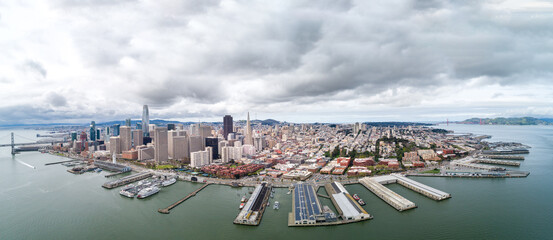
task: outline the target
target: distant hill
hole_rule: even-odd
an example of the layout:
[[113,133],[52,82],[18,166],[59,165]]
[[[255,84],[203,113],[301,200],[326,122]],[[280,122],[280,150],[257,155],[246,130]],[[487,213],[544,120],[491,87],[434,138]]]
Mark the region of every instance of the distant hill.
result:
[[462,124],[476,124],[497,125],[549,125],[553,124],[553,119],[540,119],[532,117],[505,118],[501,117],[497,118],[473,118],[467,119],[463,121],[456,122]]
[[398,126],[396,127],[413,126],[430,126],[434,124],[424,123],[406,122],[365,122],[368,126],[385,127],[391,127]]

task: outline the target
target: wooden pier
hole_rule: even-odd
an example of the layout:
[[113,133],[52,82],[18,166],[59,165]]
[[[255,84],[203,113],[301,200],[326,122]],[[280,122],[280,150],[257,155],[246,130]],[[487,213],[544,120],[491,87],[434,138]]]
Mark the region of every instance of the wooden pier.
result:
[[106,178],[118,175],[126,172],[122,172],[120,171],[118,172],[112,173],[104,176],[106,177]]
[[205,183],[203,186],[193,192],[189,194],[185,197],[174,203],[166,208],[162,209],[158,209],[158,212],[165,214],[169,214],[171,209],[172,209],[180,204],[185,201],[194,196],[199,192],[212,183]]

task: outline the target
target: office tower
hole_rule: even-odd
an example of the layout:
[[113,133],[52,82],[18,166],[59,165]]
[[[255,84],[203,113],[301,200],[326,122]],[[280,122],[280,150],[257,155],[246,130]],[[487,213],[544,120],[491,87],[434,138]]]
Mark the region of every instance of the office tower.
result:
[[247,118],[246,135],[245,144],[252,145],[253,145],[252,128],[251,128],[249,112],[248,111]]
[[96,128],[95,121],[91,121],[90,127],[90,131],[89,133],[91,142],[92,141],[96,141]]
[[142,128],[144,136],[149,136],[149,115],[148,106],[146,105],[143,106],[142,123]]
[[101,139],[101,133],[100,129],[96,129],[96,139],[99,140]]
[[170,123],[168,124],[167,125],[168,131],[175,130],[175,124]]
[[206,147],[211,147],[212,149],[212,159],[218,159],[219,157],[219,153],[218,148],[219,150],[218,140],[220,139],[213,137],[209,137],[205,139],[205,143]]
[[204,149],[203,144],[204,146],[204,142],[201,136],[190,136],[189,139],[189,148],[191,153],[194,152],[200,151]]
[[121,147],[121,151],[127,151],[131,149],[132,145],[131,127],[129,126],[121,126],[120,129],[120,135]]
[[142,123],[141,122],[137,122],[136,125],[136,129],[138,129],[142,130],[143,133]]
[[143,145],[143,133],[142,129],[138,128],[134,130],[133,129],[132,134],[133,146],[135,147]]
[[77,133],[75,132],[71,132],[71,139],[72,141],[76,141],[77,139]]
[[118,137],[110,137],[110,152],[112,155],[117,154],[118,154],[122,153],[121,148],[121,142],[120,137],[116,136]]
[[184,160],[188,158],[189,158],[189,151],[188,146],[189,148],[188,136],[186,136],[186,132],[182,131],[168,131],[168,155],[170,159],[179,160]]
[[199,136],[200,134],[200,125],[199,123],[197,124],[191,124],[190,126],[190,130],[191,136]]
[[211,137],[212,135],[212,130],[213,130],[211,126],[201,125],[199,128],[199,135],[203,138]]
[[119,136],[120,134],[120,124],[114,124],[112,128],[112,136]]
[[125,120],[125,126],[131,127],[131,119],[129,118]]
[[223,136],[227,141],[228,139],[228,134],[232,132],[233,132],[233,119],[231,115],[225,115],[223,119]]
[[218,153],[221,158],[222,158],[222,147],[228,146],[228,141],[223,140],[219,140],[221,141],[218,141]]
[[168,159],[168,132],[166,127],[156,127],[154,131],[154,142],[155,154],[154,158],[155,162],[159,164],[159,163],[166,162]]
[[263,150],[265,146],[265,144],[264,137],[258,135],[254,137],[254,146],[257,152],[259,152]]

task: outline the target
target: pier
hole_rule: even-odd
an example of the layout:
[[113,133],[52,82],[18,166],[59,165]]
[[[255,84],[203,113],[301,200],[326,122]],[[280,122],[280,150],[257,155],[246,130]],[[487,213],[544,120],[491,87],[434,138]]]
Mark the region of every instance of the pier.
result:
[[373,179],[368,177],[366,177],[359,180],[359,182],[369,190],[379,197],[394,208],[399,211],[403,211],[417,207],[416,204],[403,197],[400,195],[385,187],[380,183]]
[[115,188],[123,185],[127,184],[144,179],[152,176],[154,174],[151,172],[140,172],[142,173],[138,173],[127,176],[124,177],[113,181],[107,182],[102,185],[102,187],[109,189]]
[[62,161],[56,162],[46,163],[45,166],[59,164],[64,163],[77,161],[81,161],[82,160],[77,160],[73,159],[71,160]]
[[481,158],[483,159],[477,159],[473,162],[480,163],[492,164],[501,165],[518,166],[520,166],[520,162],[515,161],[501,160],[496,160]]
[[397,183],[403,186],[421,194],[430,198],[438,201],[446,199],[451,197],[451,194],[447,193],[418,182],[398,174],[393,174],[393,176],[397,178]]
[[165,214],[169,214],[171,209],[172,209],[180,204],[185,201],[194,196],[199,192],[212,183],[206,183],[198,189],[176,202],[166,208],[162,209],[158,209],[158,212]]
[[114,172],[116,173],[112,173],[104,176],[107,178],[118,175],[126,172]]
[[259,225],[266,207],[268,200],[272,190],[272,185],[265,182],[258,185],[245,205],[245,207],[240,211],[238,215],[233,222],[235,224],[250,225],[255,226]]
[[482,155],[483,158],[497,159],[512,160],[525,160],[525,158],[524,156],[516,155]]

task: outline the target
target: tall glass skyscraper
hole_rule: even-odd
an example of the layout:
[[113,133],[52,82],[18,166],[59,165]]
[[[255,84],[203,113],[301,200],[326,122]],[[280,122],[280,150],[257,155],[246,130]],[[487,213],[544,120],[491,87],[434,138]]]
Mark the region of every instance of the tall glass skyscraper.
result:
[[225,139],[229,138],[228,137],[228,134],[233,132],[233,120],[232,116],[228,115],[225,115],[223,121],[223,134]]
[[150,136],[149,133],[149,114],[148,105],[144,105],[143,107],[142,124],[142,128],[144,136]]

